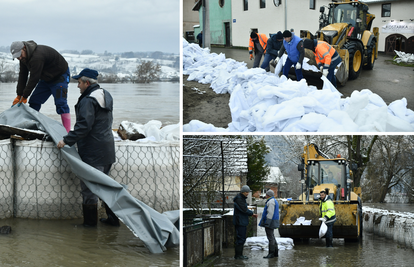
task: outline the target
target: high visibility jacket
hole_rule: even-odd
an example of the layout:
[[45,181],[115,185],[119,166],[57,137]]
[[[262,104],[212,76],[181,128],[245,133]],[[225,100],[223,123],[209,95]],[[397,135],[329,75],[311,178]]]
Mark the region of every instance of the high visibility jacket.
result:
[[332,202],[331,198],[328,196],[327,195],[323,201],[322,199],[319,205],[319,214],[321,218],[325,217],[327,219],[326,223],[332,223],[336,221],[336,215],[333,200]]
[[314,54],[315,54],[316,63],[319,65],[323,65],[324,69],[330,68],[329,67],[332,61],[336,60],[339,56],[339,55],[333,47],[326,42],[324,41],[318,41],[315,50]]
[[[266,35],[264,34],[257,33],[259,42],[263,49],[264,53],[266,52],[267,42],[268,39]],[[254,50],[254,43],[251,37],[249,40],[249,54],[252,54]]]

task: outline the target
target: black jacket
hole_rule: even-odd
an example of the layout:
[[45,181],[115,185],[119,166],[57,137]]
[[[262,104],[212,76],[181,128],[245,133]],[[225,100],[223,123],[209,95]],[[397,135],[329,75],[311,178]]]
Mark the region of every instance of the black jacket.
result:
[[[39,81],[39,80],[43,80],[47,82],[58,82],[60,77],[68,70],[68,64],[61,54],[51,47],[43,45],[37,45],[37,43],[33,41],[26,41],[28,42],[23,42],[26,47],[27,58],[20,61],[20,69],[17,87],[16,91],[18,96],[20,95],[26,98],[29,96]],[[30,77],[28,81],[29,71],[30,73]]]
[[269,54],[270,54],[276,57],[278,56],[278,53],[281,48],[283,44],[283,40],[278,41],[276,37],[276,35],[275,33],[272,37],[268,39],[267,44],[266,53]]
[[113,117],[112,113],[113,109],[113,99],[109,92],[103,89],[97,84],[91,84],[80,97],[75,107],[76,117],[76,122],[73,130],[68,133],[63,139],[67,145],[71,146],[77,143],[78,153],[83,161],[93,166],[104,166],[115,162],[115,148],[112,130]]
[[249,218],[248,217],[253,215],[253,211],[249,210],[246,201],[247,197],[240,193],[233,199],[234,203],[234,204],[233,225],[243,226],[247,226],[249,222]]

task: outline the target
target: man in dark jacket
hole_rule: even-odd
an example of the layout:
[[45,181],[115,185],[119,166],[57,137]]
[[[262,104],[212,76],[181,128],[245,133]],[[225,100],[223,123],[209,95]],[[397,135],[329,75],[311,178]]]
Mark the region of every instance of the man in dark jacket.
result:
[[[112,165],[115,161],[115,151],[114,138],[112,132],[113,114],[112,116],[113,106],[113,99],[109,92],[101,88],[97,82],[98,72],[87,68],[80,72],[80,74],[71,78],[78,80],[78,86],[81,94],[75,107],[76,117],[76,122],[73,130],[68,133],[57,145],[58,148],[63,148],[66,144],[72,146],[77,142],[78,152],[81,158],[84,162],[101,171],[108,174]],[[84,226],[96,226],[98,217],[97,210],[98,197],[90,191],[81,180],[81,191],[83,199]],[[104,204],[108,218],[100,221],[111,225],[119,226],[119,220],[106,204]]]
[[235,255],[235,259],[248,259],[248,257],[243,255],[243,247],[246,240],[247,228],[248,223],[249,225],[249,216],[253,216],[253,217],[257,218],[257,214],[253,214],[252,210],[249,210],[246,201],[247,197],[251,191],[249,186],[245,185],[241,188],[241,192],[233,199],[234,203],[233,225],[235,225],[236,233]]
[[[61,115],[62,124],[69,133],[71,124],[70,117],[70,110],[67,104],[67,100],[68,86],[70,74],[68,64],[61,54],[51,47],[43,45],[39,45],[33,41],[22,42],[20,41],[12,42],[10,50],[13,58],[17,58],[20,62],[20,68],[18,82],[16,91],[18,95],[13,102],[13,106],[17,104],[19,106],[23,103],[27,103],[27,98],[31,95],[29,102],[30,107],[38,111],[52,94],[55,101],[56,112]],[[30,77],[28,77],[30,72]]]
[[275,59],[278,55],[279,50],[280,50],[283,43],[283,37],[282,32],[279,31],[277,34],[273,34],[269,39],[268,38],[266,51],[263,62],[261,66],[262,69],[266,69],[268,71],[270,70],[269,65],[270,61]]

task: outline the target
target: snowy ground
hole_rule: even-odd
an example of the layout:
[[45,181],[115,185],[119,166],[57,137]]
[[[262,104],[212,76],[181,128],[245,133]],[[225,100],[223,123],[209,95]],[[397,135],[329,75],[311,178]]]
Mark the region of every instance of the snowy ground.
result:
[[[407,108],[407,100],[403,98],[387,105],[381,97],[367,89],[352,92],[351,97],[343,98],[340,92],[336,90],[326,78],[322,77],[324,84],[322,91],[308,85],[305,78],[298,82],[267,72],[260,68],[248,69],[245,63],[226,58],[224,54],[210,53],[208,48],[203,49],[196,44],[191,44],[183,39],[183,75],[189,75],[188,80],[193,80],[205,84],[209,83],[214,91],[219,94],[227,93],[231,95],[229,104],[233,121],[225,128],[221,128],[196,120],[191,121],[183,126],[183,132],[410,132],[414,131],[414,111]],[[282,59],[276,67],[276,73],[280,72],[282,65]],[[304,69],[314,69],[309,65],[304,62]]]

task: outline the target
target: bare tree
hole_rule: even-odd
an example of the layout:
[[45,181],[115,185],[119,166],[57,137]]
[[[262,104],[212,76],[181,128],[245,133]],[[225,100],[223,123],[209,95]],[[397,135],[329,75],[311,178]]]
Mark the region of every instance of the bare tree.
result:
[[141,63],[137,65],[137,68],[135,72],[136,79],[134,80],[138,83],[149,83],[158,80],[161,72],[161,66],[157,63],[155,63],[151,61],[141,61]]

